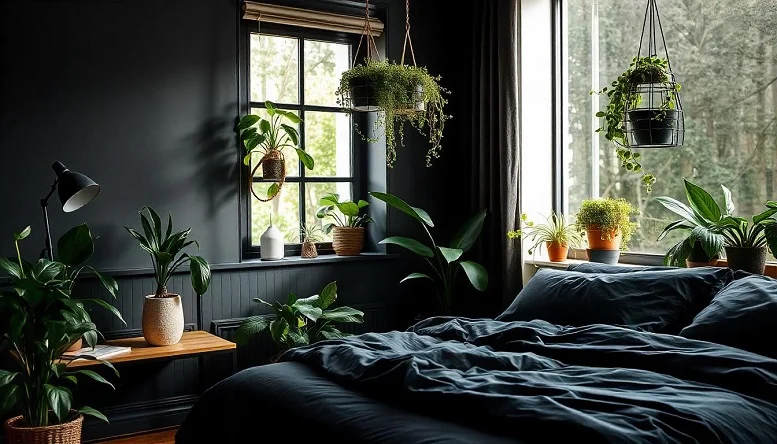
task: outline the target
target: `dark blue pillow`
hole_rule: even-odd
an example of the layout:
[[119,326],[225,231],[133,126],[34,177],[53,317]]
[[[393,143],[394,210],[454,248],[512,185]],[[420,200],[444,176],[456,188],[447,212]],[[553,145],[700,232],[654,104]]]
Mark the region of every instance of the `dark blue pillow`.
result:
[[606,273],[585,273],[547,269],[540,269],[518,295],[511,305],[496,319],[504,321],[528,321],[539,319],[558,325],[581,326],[593,324],[622,325],[654,332],[676,334],[683,328],[689,325],[695,316],[710,303],[714,295],[732,280],[733,274],[728,268],[709,268],[679,269],[614,274]]
[[777,322],[777,281],[764,276],[751,275],[734,281],[720,291],[709,305],[696,316],[692,324],[681,331],[680,335],[687,338],[707,341],[735,347],[777,359],[777,341],[775,341],[775,322]]
[[653,266],[635,266],[613,265],[591,262],[585,262],[581,263],[568,265],[567,271],[574,271],[584,273],[628,273],[642,271],[656,271],[678,269],[675,267]]

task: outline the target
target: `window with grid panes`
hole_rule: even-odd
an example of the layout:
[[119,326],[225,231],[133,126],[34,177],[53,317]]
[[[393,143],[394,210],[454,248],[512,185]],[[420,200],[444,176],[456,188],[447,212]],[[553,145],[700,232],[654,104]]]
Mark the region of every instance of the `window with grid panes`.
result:
[[[299,230],[300,224],[321,226],[325,222],[315,217],[321,197],[336,192],[341,200],[352,199],[355,184],[352,117],[337,106],[335,92],[342,73],[350,67],[352,46],[350,42],[307,38],[299,36],[258,33],[251,32],[248,39],[249,63],[247,87],[251,113],[268,118],[264,101],[272,101],[276,108],[295,112],[302,120],[298,127],[301,147],[315,159],[315,169],[306,170],[293,150],[285,150],[287,177],[278,196],[270,202],[262,202],[250,196],[247,213],[249,222],[247,254],[255,254],[261,248],[260,237],[271,223],[286,235],[286,254],[298,254],[301,241]],[[265,195],[274,181],[262,179],[260,167],[251,181],[257,195]],[[331,235],[323,235],[324,241],[318,248],[324,251],[331,247]],[[251,171],[261,157],[257,153],[252,161]]]

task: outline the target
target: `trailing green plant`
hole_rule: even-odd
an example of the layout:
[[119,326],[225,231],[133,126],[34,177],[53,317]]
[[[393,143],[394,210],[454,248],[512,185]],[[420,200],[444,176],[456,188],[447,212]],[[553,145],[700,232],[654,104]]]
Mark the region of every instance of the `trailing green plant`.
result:
[[317,217],[320,219],[331,218],[334,222],[323,225],[322,229],[324,233],[329,234],[335,226],[356,228],[354,227],[360,227],[372,222],[371,216],[364,214],[360,214],[362,209],[370,204],[362,199],[357,202],[347,201],[339,201],[339,194],[330,194],[319,199],[321,207],[317,210]]
[[528,219],[526,214],[521,214],[521,221],[522,229],[507,232],[508,239],[519,239],[525,236],[532,244],[527,253],[533,254],[537,247],[546,242],[556,243],[570,247],[579,247],[582,243],[582,239],[580,231],[575,224],[571,224],[563,214],[557,214],[553,212],[550,217],[546,218],[546,223],[542,224],[536,224]]
[[[652,191],[652,187],[656,181],[655,175],[644,171],[641,162],[641,154],[632,151],[626,132],[625,114],[627,107],[633,109],[639,106],[642,100],[641,94],[631,94],[632,88],[638,84],[651,83],[660,83],[667,84],[670,80],[668,74],[668,59],[651,56],[633,58],[628,69],[609,85],[598,91],[593,91],[592,94],[607,95],[608,103],[604,111],[597,112],[595,116],[605,119],[602,126],[594,132],[604,132],[606,139],[614,143],[616,147],[616,152],[622,167],[631,172],[642,173],[642,181],[648,192]],[[655,118],[663,118],[667,110],[674,109],[676,105],[676,95],[680,90],[680,84],[675,84],[674,89],[667,92],[658,109],[664,112],[658,114]]]
[[211,278],[211,273],[209,265],[204,258],[183,252],[188,246],[195,245],[199,251],[199,243],[194,240],[187,240],[192,228],[173,233],[173,225],[172,216],[168,213],[168,223],[163,236],[163,226],[159,216],[151,207],[145,207],[139,212],[144,235],[129,227],[124,227],[139,243],[140,247],[150,255],[157,285],[155,297],[161,298],[168,297],[167,283],[178,268],[188,263],[190,270],[192,287],[198,295],[204,294],[208,289]]
[[[432,159],[439,158],[445,122],[452,117],[445,114],[444,106],[448,103],[446,97],[450,92],[439,85],[441,77],[430,75],[426,68],[393,63],[386,61],[368,60],[364,63],[357,65],[343,73],[336,93],[339,105],[345,107],[349,104],[352,84],[368,81],[373,89],[375,102],[381,110],[376,120],[371,137],[360,131],[360,135],[367,141],[376,142],[381,127],[384,131],[386,139],[386,155],[388,167],[393,167],[397,157],[397,135],[400,146],[404,146],[404,126],[406,122],[427,138],[430,146],[426,155],[426,165],[431,167]],[[425,110],[417,112],[403,112],[415,108],[418,101],[425,103]]]
[[636,223],[631,222],[630,217],[638,212],[629,202],[622,198],[617,199],[609,198],[603,198],[601,199],[592,199],[583,201],[581,207],[576,216],[576,225],[579,230],[585,230],[589,225],[594,225],[601,229],[604,236],[609,236],[610,231],[620,230],[622,238],[621,248],[625,249],[637,227]]
[[286,305],[277,301],[269,302],[256,297],[253,301],[269,307],[275,313],[275,318],[271,320],[268,316],[264,315],[250,317],[242,321],[235,334],[235,342],[240,345],[246,344],[252,336],[257,335],[268,329],[272,339],[281,352],[288,349],[307,345],[328,339],[338,339],[348,336],[336,326],[343,323],[363,323],[364,312],[346,306],[331,308],[337,299],[337,287],[336,282],[332,282],[324,287],[320,294],[299,300],[294,293],[289,293]]
[[459,270],[463,270],[470,284],[478,291],[485,291],[488,284],[488,275],[486,269],[476,262],[461,260],[462,256],[472,248],[480,235],[486,215],[486,209],[480,212],[468,220],[456,234],[448,247],[439,246],[429,230],[434,224],[427,212],[419,208],[413,207],[401,199],[388,193],[370,192],[371,196],[384,202],[414,219],[421,225],[428,238],[429,245],[409,237],[394,236],[383,239],[380,243],[397,245],[419,256],[425,260],[433,272],[433,276],[423,273],[415,272],[402,279],[400,283],[415,279],[427,279],[434,282],[438,301],[443,312],[451,313],[453,293]]
[[[98,272],[86,263],[94,252],[93,238],[87,225],[80,225],[68,231],[58,240],[56,260],[40,259],[33,263],[23,261],[18,243],[28,237],[31,231],[29,226],[14,236],[17,257],[15,261],[0,256],[0,269],[10,281],[10,286],[0,292],[0,318],[6,326],[0,352],[10,351],[10,360],[15,369],[0,369],[0,414],[12,409],[21,411],[25,426],[40,427],[71,421],[78,414],[93,416],[108,422],[102,413],[88,406],[75,408],[71,389],[81,378],[85,377],[114,388],[112,384],[93,370],[74,369],[69,366],[74,360],[88,358],[60,359],[69,346],[83,337],[89,346],[94,347],[100,334],[85,308],[85,304],[101,306],[124,322],[117,309],[102,299],[74,299],[72,291],[76,281],[83,270],[89,270],[97,277],[111,296],[116,297],[118,286],[115,280]],[[111,363],[99,361],[112,369],[118,375]]]
[[665,207],[682,218],[669,224],[659,236],[659,240],[663,239],[667,234],[675,230],[691,231],[689,237],[670,248],[665,257],[665,262],[675,264],[687,257],[693,245],[689,240],[699,241],[707,254],[711,257],[721,251],[725,247],[754,248],[767,247],[774,257],[777,252],[777,201],[766,201],[766,210],[749,219],[733,215],[736,208],[730,190],[721,184],[723,194],[722,207],[707,191],[685,179],[685,190],[690,207],[670,197],[660,197],[656,199]]

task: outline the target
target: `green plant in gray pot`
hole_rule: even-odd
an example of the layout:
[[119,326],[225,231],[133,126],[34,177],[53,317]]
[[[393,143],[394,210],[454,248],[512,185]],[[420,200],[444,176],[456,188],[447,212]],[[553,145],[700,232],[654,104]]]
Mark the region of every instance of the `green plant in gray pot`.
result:
[[477,291],[485,291],[488,284],[488,275],[486,269],[475,261],[462,260],[462,256],[472,248],[480,235],[486,215],[486,210],[481,211],[466,222],[457,233],[448,247],[441,246],[436,242],[429,229],[434,227],[434,223],[426,211],[412,206],[400,198],[387,193],[371,192],[371,196],[404,213],[419,222],[427,236],[429,244],[410,238],[399,236],[393,236],[385,238],[379,243],[397,245],[421,257],[429,266],[433,273],[429,274],[417,272],[410,274],[400,282],[405,282],[412,279],[427,279],[434,282],[438,300],[443,313],[448,314],[452,312],[452,298],[458,273],[463,270],[468,281]]

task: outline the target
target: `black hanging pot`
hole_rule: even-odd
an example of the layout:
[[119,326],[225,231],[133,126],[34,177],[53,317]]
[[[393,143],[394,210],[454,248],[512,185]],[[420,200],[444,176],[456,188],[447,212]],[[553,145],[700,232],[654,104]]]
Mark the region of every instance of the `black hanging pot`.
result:
[[680,118],[680,113],[676,110],[646,109],[635,109],[627,111],[627,132],[632,136],[631,147],[648,146],[677,146],[678,142],[677,137],[678,127],[677,123]]
[[348,103],[350,109],[354,111],[367,112],[379,111],[381,109],[377,104],[374,87],[372,80],[366,77],[356,77],[349,81]]
[[732,247],[727,246],[725,248],[729,268],[733,270],[739,270],[755,274],[764,274],[765,268],[767,248],[765,247],[750,248]]

